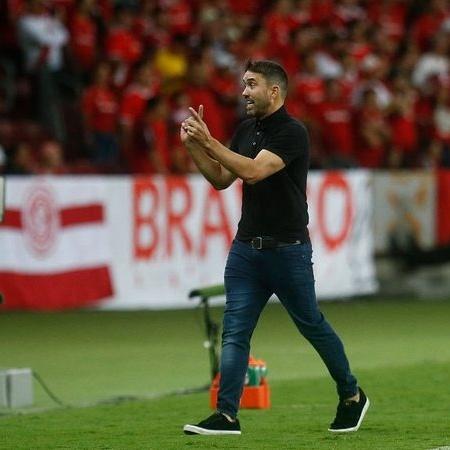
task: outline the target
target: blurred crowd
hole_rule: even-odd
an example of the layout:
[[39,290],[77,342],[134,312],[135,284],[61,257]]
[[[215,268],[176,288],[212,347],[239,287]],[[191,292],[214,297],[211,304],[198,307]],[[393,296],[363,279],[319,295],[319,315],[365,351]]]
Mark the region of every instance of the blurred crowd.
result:
[[290,80],[287,108],[290,113],[307,124],[311,135],[313,168],[385,168],[450,167],[450,4],[447,0],[128,0],[4,0],[0,7],[0,172],[11,174],[118,173],[188,173],[196,170],[179,141],[179,124],[188,114],[188,106],[204,105],[206,122],[215,138],[228,143],[236,125],[243,117],[242,97],[242,68],[249,59],[270,59],[279,61],[287,70]]

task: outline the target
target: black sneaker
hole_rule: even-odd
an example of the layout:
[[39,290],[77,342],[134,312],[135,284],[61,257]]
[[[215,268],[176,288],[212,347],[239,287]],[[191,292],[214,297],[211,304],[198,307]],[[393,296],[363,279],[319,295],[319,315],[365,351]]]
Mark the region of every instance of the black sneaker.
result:
[[337,408],[336,416],[328,431],[333,432],[353,432],[358,430],[368,409],[370,404],[369,400],[361,388],[359,389],[360,397],[359,402],[353,401],[340,401]]
[[189,424],[185,425],[183,429],[185,434],[191,435],[195,434],[206,435],[240,435],[241,433],[240,425],[237,418],[234,422],[230,422],[221,412],[216,412],[210,416],[196,425],[191,425]]

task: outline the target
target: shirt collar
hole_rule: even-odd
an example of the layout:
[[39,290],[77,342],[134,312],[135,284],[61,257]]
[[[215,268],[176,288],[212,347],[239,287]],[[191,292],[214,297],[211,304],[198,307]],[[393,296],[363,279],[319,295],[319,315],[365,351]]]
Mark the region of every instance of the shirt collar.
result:
[[284,105],[280,107],[280,108],[270,115],[262,119],[256,119],[256,126],[257,128],[266,129],[270,127],[272,127],[277,124],[288,116],[288,114]]

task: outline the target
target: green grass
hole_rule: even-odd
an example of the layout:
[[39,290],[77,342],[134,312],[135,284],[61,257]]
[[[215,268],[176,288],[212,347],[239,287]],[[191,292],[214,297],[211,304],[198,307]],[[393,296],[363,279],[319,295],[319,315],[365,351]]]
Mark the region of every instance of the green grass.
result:
[[[265,311],[253,339],[253,354],[267,361],[272,392],[272,408],[268,410],[242,410],[240,416],[244,432],[242,436],[222,438],[181,435],[181,427],[187,421],[198,420],[209,414],[207,393],[168,397],[109,405],[85,406],[98,401],[121,395],[143,396],[204,384],[208,379],[209,367],[206,350],[202,347],[203,327],[198,311],[138,312],[115,313],[107,312],[82,312],[58,314],[0,314],[0,364],[4,367],[33,367],[62,399],[75,407],[37,413],[32,409],[23,415],[6,415],[0,418],[0,449],[178,449],[182,448],[359,449],[429,449],[450,444],[450,302],[357,301],[346,303],[321,304],[323,310],[344,341],[353,369],[373,402],[359,433],[347,436],[333,436],[325,430],[335,411],[335,392],[332,384],[315,352],[297,333],[283,309],[278,305],[269,305]],[[52,403],[40,387],[35,385],[36,408],[50,407]],[[213,310],[216,319],[220,317],[221,308]]]

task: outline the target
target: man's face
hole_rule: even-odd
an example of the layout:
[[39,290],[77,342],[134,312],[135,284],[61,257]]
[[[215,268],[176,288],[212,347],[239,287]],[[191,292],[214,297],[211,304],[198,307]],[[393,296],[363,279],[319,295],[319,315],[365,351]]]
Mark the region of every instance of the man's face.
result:
[[272,100],[272,95],[273,91],[262,74],[246,71],[243,78],[244,88],[242,95],[246,101],[246,111],[248,115],[259,117],[266,115],[271,104]]

